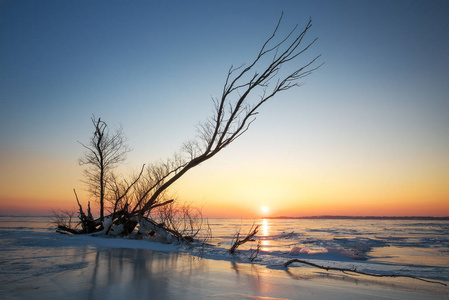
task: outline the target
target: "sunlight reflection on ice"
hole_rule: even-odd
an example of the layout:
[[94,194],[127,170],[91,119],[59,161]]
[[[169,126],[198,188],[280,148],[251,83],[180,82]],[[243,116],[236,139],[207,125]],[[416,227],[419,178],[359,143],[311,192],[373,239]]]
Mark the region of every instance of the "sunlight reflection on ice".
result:
[[268,221],[267,219],[263,219],[262,222],[262,233],[264,237],[269,236],[269,226]]
[[268,252],[270,251],[269,247],[270,245],[270,241],[267,239],[262,239],[264,238],[268,238],[269,236],[269,222],[267,219],[263,219],[262,221],[261,228],[262,237],[261,244],[261,251]]
[[270,241],[268,240],[261,240],[261,251],[268,252],[271,250],[266,246],[270,246]]

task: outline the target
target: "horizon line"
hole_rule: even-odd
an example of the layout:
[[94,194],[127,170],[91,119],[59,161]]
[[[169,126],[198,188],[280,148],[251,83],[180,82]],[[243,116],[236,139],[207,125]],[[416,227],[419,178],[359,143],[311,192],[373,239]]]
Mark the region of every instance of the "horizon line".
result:
[[[313,216],[260,216],[259,219],[388,219],[397,220],[401,219],[432,220],[449,220],[449,216],[368,216],[370,215],[364,216],[338,215],[317,215]],[[47,217],[51,218],[53,215],[46,214],[38,215],[16,214],[7,215],[9,214],[0,214],[0,217]],[[242,218],[234,217],[214,217],[210,219],[256,219],[246,217]],[[202,219],[207,218],[206,216]]]
[[297,216],[293,217],[285,216],[273,216],[275,217],[265,216],[261,219],[397,219],[395,220],[402,219],[417,219],[426,220],[424,219],[433,220],[449,220],[449,216],[368,216],[363,216],[339,215],[318,215],[314,216]]

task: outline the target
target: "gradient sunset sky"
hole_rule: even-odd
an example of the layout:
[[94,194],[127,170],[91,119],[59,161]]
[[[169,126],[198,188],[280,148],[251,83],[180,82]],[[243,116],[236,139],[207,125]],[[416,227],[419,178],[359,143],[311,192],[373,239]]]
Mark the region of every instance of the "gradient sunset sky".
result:
[[0,214],[48,214],[51,209],[77,208],[72,189],[76,188],[84,204],[89,198],[81,182],[83,169],[77,163],[84,150],[78,141],[86,142],[92,133],[91,115],[101,117],[113,128],[122,125],[132,151],[122,172],[139,169],[141,165],[169,157],[187,140],[195,136],[197,124],[212,114],[211,96],[219,96],[229,67],[251,62],[273,30],[282,11],[285,15],[279,33],[286,34],[296,23],[303,27],[311,17],[313,26],[308,35],[309,40],[318,37],[318,41],[310,50],[310,54],[322,54],[320,61],[326,63],[317,72],[303,79],[304,86],[281,94],[265,105],[247,133],[215,157],[187,173],[171,190],[180,199],[202,206],[205,215],[211,217],[259,217],[263,206],[267,206],[271,216],[352,215],[403,216],[449,216],[449,1],[44,1],[2,1],[0,5]]

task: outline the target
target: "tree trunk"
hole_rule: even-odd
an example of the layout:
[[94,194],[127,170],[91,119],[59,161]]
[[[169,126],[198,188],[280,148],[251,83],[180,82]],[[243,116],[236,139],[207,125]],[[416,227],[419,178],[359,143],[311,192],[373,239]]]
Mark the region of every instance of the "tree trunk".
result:
[[163,238],[169,243],[175,243],[175,244],[179,243],[179,239],[166,230],[161,226],[159,226],[156,224],[146,219],[142,218],[140,218],[138,223],[139,223],[140,228],[144,228],[144,229],[149,231],[153,231]]

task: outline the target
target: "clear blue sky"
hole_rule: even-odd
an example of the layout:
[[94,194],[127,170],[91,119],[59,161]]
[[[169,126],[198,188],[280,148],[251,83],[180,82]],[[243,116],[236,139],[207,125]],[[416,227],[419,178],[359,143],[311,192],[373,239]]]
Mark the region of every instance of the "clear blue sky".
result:
[[[229,201],[254,203],[257,199],[248,199],[259,191],[272,197],[263,200],[269,205],[275,195],[290,203],[315,203],[298,209],[310,209],[310,214],[345,213],[359,199],[387,204],[395,200],[396,208],[409,203],[419,211],[425,201],[448,214],[447,206],[437,206],[449,199],[449,189],[444,182],[449,182],[449,1],[96,1],[0,1],[0,213],[15,210],[9,204],[22,201],[62,203],[73,201],[71,187],[81,188],[81,168],[76,163],[83,150],[77,141],[86,141],[92,132],[90,115],[100,116],[112,126],[122,125],[133,151],[129,156],[129,168],[170,156],[186,140],[195,136],[195,125],[209,116],[212,110],[211,96],[219,96],[229,66],[250,61],[271,33],[282,11],[285,15],[280,32],[286,33],[296,24],[304,25],[311,16],[313,25],[309,38],[319,37],[310,54],[322,54],[323,67],[311,76],[304,79],[304,86],[284,93],[266,105],[248,133],[214,160],[206,163],[183,180],[176,191],[189,199],[214,203],[215,195],[203,187],[223,183]],[[335,201],[336,210],[325,211],[326,201]],[[252,178],[258,183],[239,184]],[[297,216],[308,212],[295,211]]]

